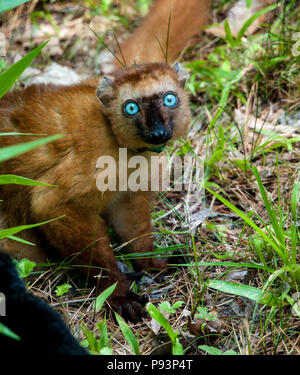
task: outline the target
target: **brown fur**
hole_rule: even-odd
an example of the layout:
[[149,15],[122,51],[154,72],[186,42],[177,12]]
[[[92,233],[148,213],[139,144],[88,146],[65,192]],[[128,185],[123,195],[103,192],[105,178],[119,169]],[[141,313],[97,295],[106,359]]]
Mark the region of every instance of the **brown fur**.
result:
[[[136,149],[150,146],[136,129],[136,123],[130,118],[126,118],[120,109],[125,98],[130,98],[139,101],[141,108],[140,121],[146,134],[150,125],[146,124],[142,98],[156,97],[161,92],[172,90],[178,95],[180,103],[177,107],[171,110],[161,107],[161,117],[164,121],[171,117],[174,124],[173,139],[186,133],[190,118],[187,96],[182,88],[186,77],[179,71],[163,63],[132,66],[114,74],[108,81],[102,77],[88,79],[79,84],[67,87],[50,85],[31,86],[26,89],[9,93],[0,101],[0,116],[1,132],[19,132],[52,135],[62,133],[64,137],[7,161],[0,166],[0,174],[15,174],[60,186],[56,188],[44,187],[27,187],[10,184],[1,186],[1,208],[4,225],[8,227],[48,220],[63,215],[67,216],[31,231],[27,231],[21,234],[22,238],[37,243],[36,247],[21,245],[9,239],[5,240],[5,250],[17,257],[27,257],[39,262],[47,260],[43,248],[46,244],[50,249],[57,249],[61,258],[70,258],[91,276],[98,275],[101,270],[108,271],[106,282],[101,282],[103,287],[118,281],[117,289],[110,300],[113,307],[130,320],[136,321],[143,313],[138,296],[129,291],[125,277],[118,270],[114,255],[110,247],[106,224],[112,224],[123,243],[127,243],[127,251],[132,252],[150,252],[153,248],[150,212],[150,192],[108,192],[102,193],[96,189],[96,179],[99,172],[96,168],[97,159],[102,155],[109,155],[118,160],[119,147],[128,147],[128,158],[136,154]],[[37,139],[31,136],[1,136],[1,147]],[[137,261],[140,268],[161,267],[162,263],[150,258]],[[152,23],[162,2],[158,0],[145,24]],[[187,40],[183,40],[179,43],[171,43],[170,57],[174,57],[175,49]],[[174,12],[173,17],[173,30],[184,23],[177,21],[179,13]],[[145,40],[154,33],[144,25],[143,31]],[[149,158],[152,153],[147,151],[143,154]],[[199,0],[198,4],[201,10],[204,2]],[[159,56],[154,54],[157,60],[161,60]],[[171,33],[170,40],[176,36]]]

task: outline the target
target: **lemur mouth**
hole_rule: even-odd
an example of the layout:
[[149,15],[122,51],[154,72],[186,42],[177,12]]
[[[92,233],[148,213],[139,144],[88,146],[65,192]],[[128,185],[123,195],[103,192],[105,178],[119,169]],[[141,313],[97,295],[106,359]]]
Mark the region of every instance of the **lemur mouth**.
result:
[[146,152],[144,151],[149,151],[157,153],[161,153],[163,150],[164,152],[164,150],[167,145],[167,143],[165,143],[165,144],[157,146],[152,145],[154,146],[152,146],[139,148],[136,150],[138,153]]
[[158,152],[156,153],[162,152],[167,145],[170,140],[172,139],[172,135],[168,135],[167,137],[163,137],[159,139],[155,140],[152,138],[147,137],[149,136],[141,136],[142,140],[147,144],[145,146],[137,149],[138,152],[149,150],[148,151]]
[[151,131],[147,136],[143,135],[141,135],[144,142],[145,142],[150,145],[139,149],[138,151],[146,151],[146,150],[159,153],[163,151],[167,144],[172,138],[173,134],[172,133],[174,132],[170,132],[165,128],[161,128],[157,131]]

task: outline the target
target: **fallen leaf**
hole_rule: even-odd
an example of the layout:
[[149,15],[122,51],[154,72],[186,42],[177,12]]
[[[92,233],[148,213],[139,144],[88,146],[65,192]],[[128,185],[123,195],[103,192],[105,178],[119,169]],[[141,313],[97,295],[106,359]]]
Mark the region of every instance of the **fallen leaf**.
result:
[[[268,5],[272,4],[272,1],[268,0],[253,0],[251,5],[248,9],[246,0],[240,0],[229,10],[227,19],[233,36],[236,37],[244,23],[257,12],[262,9]],[[219,25],[209,28],[205,30],[207,33],[215,35],[215,36],[225,38],[226,34],[224,28],[224,20]],[[247,33],[251,35],[255,32],[264,21],[266,17],[266,14],[263,14],[250,25],[247,30]]]

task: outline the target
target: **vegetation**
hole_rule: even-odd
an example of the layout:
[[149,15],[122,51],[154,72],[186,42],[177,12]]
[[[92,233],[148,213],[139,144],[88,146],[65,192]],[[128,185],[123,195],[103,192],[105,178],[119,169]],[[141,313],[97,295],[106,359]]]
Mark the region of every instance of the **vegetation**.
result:
[[[32,265],[20,264],[24,277],[31,273],[40,275],[37,281],[27,283],[30,289],[64,311],[75,334],[93,354],[141,354],[158,353],[189,354],[193,353],[225,355],[240,354],[299,354],[300,320],[300,234],[299,230],[300,78],[299,72],[300,52],[296,45],[295,32],[300,29],[300,7],[295,0],[287,0],[272,5],[252,16],[234,37],[229,22],[223,24],[224,37],[217,37],[208,31],[197,43],[184,52],[182,61],[192,74],[186,88],[190,91],[193,119],[188,136],[168,147],[167,153],[170,158],[191,153],[203,163],[203,175],[196,181],[202,198],[188,211],[183,199],[188,198],[189,190],[177,194],[165,192],[157,195],[152,212],[157,256],[186,249],[190,256],[178,268],[174,268],[166,275],[149,275],[132,288],[151,296],[147,308],[152,322],[131,325],[117,315],[106,314],[105,302],[115,285],[96,297],[95,290],[86,287],[76,272],[70,273],[70,266],[52,265],[43,271],[35,271]],[[10,11],[9,15],[34,20],[27,26],[41,29],[49,24],[61,46],[61,53],[56,53],[45,43],[0,75],[0,91],[1,97],[43,47],[43,53],[34,61],[39,69],[53,61],[73,66],[80,74],[98,74],[97,57],[102,47],[91,32],[83,38],[80,27],[68,41],[60,38],[69,21],[83,18],[89,22],[98,16],[104,23],[104,30],[100,30],[107,45],[114,42],[113,28],[118,33],[131,33],[131,24],[147,11],[150,0],[122,1],[108,0],[104,1],[86,0],[69,7],[46,0],[34,10],[26,6]],[[213,23],[220,21],[234,2],[229,0],[215,0],[213,7]],[[0,150],[0,161],[52,139],[44,138],[33,144],[18,145],[9,150]],[[122,253],[122,249],[113,239],[118,258],[130,267],[131,256]],[[268,15],[255,33],[249,33],[249,27],[263,14]],[[9,49],[3,64],[9,66],[19,47]],[[23,227],[0,233],[1,238],[15,235]],[[13,32],[12,40],[23,40],[17,28]],[[30,47],[36,46],[34,37],[23,42]],[[11,183],[10,177],[1,176],[1,183]],[[86,42],[92,52],[86,53]]]

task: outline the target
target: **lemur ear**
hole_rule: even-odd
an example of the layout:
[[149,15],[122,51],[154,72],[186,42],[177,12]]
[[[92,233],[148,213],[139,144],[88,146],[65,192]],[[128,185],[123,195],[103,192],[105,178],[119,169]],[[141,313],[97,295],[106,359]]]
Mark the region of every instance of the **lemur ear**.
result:
[[113,86],[113,82],[114,78],[113,77],[109,77],[105,76],[101,78],[99,85],[96,92],[97,96],[104,106],[107,106],[112,99],[113,99],[114,93]]
[[184,87],[186,82],[189,77],[189,73],[184,69],[182,65],[177,62],[175,62],[173,66],[173,68],[177,74],[178,76],[178,78],[182,86],[183,87]]

